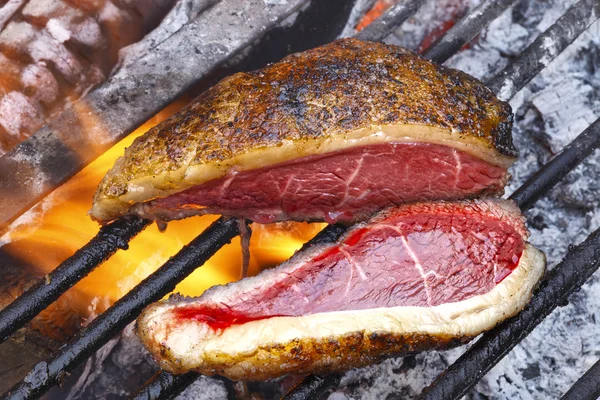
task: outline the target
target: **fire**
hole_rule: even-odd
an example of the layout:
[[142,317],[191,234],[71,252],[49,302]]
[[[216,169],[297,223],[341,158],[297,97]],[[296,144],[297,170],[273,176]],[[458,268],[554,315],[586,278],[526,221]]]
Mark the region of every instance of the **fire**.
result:
[[[86,215],[91,206],[92,196],[102,177],[134,139],[181,108],[182,101],[168,107],[108,151],[59,188],[14,224],[12,229],[3,239],[9,242],[2,249],[12,255],[39,268],[42,273],[49,272],[90,240],[98,232],[99,226]],[[205,216],[170,222],[165,232],[159,232],[156,225],[152,225],[132,240],[127,251],[119,251],[80,282],[69,292],[69,303],[75,313],[85,317],[92,316],[102,312],[160,266],[214,221],[217,216]],[[254,224],[252,228],[250,275],[256,274],[265,268],[283,262],[321,229],[325,224],[286,223],[266,226]],[[197,296],[213,285],[224,284],[238,279],[241,267],[241,251],[238,237],[225,246],[203,266],[199,268],[177,286],[176,291],[189,296]]]

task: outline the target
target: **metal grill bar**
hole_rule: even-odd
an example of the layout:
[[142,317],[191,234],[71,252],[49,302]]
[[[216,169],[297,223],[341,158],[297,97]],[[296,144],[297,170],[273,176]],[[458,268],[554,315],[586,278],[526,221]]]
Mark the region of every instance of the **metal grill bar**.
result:
[[139,392],[135,396],[130,399],[133,400],[162,400],[173,399],[196,380],[200,375],[194,372],[178,375],[173,375],[163,371],[159,374]]
[[301,381],[284,396],[281,400],[293,400],[320,399],[329,389],[339,385],[341,377],[339,374],[332,374],[325,377],[320,377],[316,375],[309,375]]
[[600,16],[600,2],[596,0],[582,0],[569,8],[550,28],[543,33],[512,62],[490,81],[487,85],[500,98],[504,100],[510,99],[554,59]]
[[129,241],[146,227],[150,222],[137,218],[118,220],[108,225],[101,227],[99,233],[83,247],[56,268],[43,279],[22,294],[0,312],[0,344],[4,341],[13,333],[23,326],[75,284],[112,255],[119,249],[127,249]]
[[442,37],[429,47],[423,54],[427,58],[440,64],[446,61],[460,50],[463,46],[474,38],[480,31],[512,5],[518,0],[493,0],[483,2],[446,32]]
[[405,0],[398,4],[393,6],[373,22],[367,26],[355,36],[358,39],[370,41],[381,41],[390,35],[398,26],[415,13],[420,6],[424,3],[424,0]]
[[508,198],[516,201],[523,212],[532,207],[534,203],[551,189],[596,149],[600,146],[600,119],[598,119],[591,125],[542,168],[533,175]]
[[597,400],[600,396],[600,359],[561,397],[561,400]]
[[60,380],[77,365],[106,343],[113,336],[124,328],[140,314],[144,307],[162,298],[172,291],[179,282],[204,263],[218,251],[224,244],[229,243],[238,233],[238,222],[234,219],[226,219],[221,217],[168,261],[154,273],[139,284],[93,321],[70,342],[61,348],[60,354],[48,363],[44,362],[38,363],[30,373],[7,393],[3,395],[0,399],[28,399],[37,398]]
[[563,260],[544,278],[530,303],[515,317],[502,323],[490,331],[486,332],[475,344],[444,372],[422,393],[422,398],[431,400],[446,399],[459,399],[481,379],[484,375],[524,338],[547,316],[557,307],[568,303],[568,297],[582,286],[585,282],[600,266],[600,228],[589,236],[584,242],[570,250]]

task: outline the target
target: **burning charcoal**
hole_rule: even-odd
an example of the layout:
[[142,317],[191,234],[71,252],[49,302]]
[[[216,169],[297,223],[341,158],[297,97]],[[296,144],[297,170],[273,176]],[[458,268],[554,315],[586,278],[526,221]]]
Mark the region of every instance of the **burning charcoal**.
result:
[[76,100],[107,77],[118,58],[118,51],[123,47],[139,39],[146,32],[152,28],[167,11],[173,1],[152,2],[153,7],[146,7],[151,0],[134,0],[120,5],[111,0],[90,0],[82,2],[72,2],[60,0],[26,0],[21,9],[9,3],[0,9],[0,72],[2,79],[0,83],[0,101],[4,111],[12,104],[12,121],[0,118],[0,155],[33,133],[71,102]]
[[0,99],[0,124],[8,135],[10,135],[9,143],[17,143],[25,138],[23,132],[32,130],[43,122],[43,114],[37,103],[32,100],[20,92],[13,91],[8,93]]
[[48,69],[45,61],[41,61],[35,64],[31,64],[24,69],[21,76],[21,82],[24,88],[24,92],[33,100],[41,103],[47,107],[56,101],[59,95],[59,84],[52,72]]

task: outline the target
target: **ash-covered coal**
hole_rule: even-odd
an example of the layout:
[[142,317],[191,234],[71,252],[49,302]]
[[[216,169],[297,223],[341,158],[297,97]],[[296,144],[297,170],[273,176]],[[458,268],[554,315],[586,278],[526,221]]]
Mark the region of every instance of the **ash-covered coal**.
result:
[[[600,114],[600,23],[596,22],[510,102],[516,117],[513,137],[521,157],[511,170],[513,177],[508,195],[595,120]],[[596,275],[571,297],[569,305],[556,310],[527,338],[507,356],[466,396],[470,399],[525,399],[558,398],[600,357],[600,326],[596,320],[596,314],[600,308],[600,278]],[[542,199],[527,213],[532,243],[548,255],[548,268],[554,267],[565,255],[569,245],[579,243],[600,226],[600,151],[596,151],[546,197]],[[468,48],[449,60],[448,65],[465,71],[485,81],[493,76],[564,13],[575,1],[548,0],[544,2],[525,0],[503,14],[478,36]],[[449,351],[424,353],[408,358],[391,359],[378,365],[349,372],[343,377],[340,388],[329,396],[329,400],[414,397],[465,350],[467,346]],[[438,24],[443,23],[445,7],[457,7],[455,0],[431,1],[407,24],[397,31],[388,41],[415,49]],[[479,2],[471,1],[471,7]]]
[[135,393],[149,379],[155,374],[158,368],[144,348],[134,332],[134,324],[131,324],[118,335],[107,343],[83,364],[67,377],[63,381],[62,387],[55,387],[44,396],[44,400],[103,399],[110,400],[124,399]]

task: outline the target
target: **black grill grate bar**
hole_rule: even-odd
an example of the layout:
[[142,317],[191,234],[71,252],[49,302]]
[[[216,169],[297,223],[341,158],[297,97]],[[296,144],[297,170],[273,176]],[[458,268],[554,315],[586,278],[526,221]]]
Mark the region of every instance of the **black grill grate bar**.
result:
[[561,400],[595,400],[600,398],[600,359],[561,397]]
[[315,400],[319,399],[330,389],[338,386],[340,382],[341,376],[338,374],[332,374],[322,377],[315,375],[310,375],[301,380],[300,382],[285,395],[283,399],[288,400],[304,400],[308,399]]
[[596,0],[582,0],[572,6],[550,27],[544,32],[513,61],[489,82],[488,87],[502,99],[509,100],[554,59],[600,16],[600,2]]
[[490,331],[486,332],[476,343],[453,364],[449,367],[422,393],[421,397],[426,400],[451,399],[459,399],[480,380],[483,376],[538,325],[546,317],[557,307],[568,304],[568,297],[582,286],[585,282],[600,266],[600,228],[589,236],[584,242],[570,250],[562,261],[544,278],[529,304],[517,316],[502,323]]
[[4,342],[11,334],[15,332],[62,295],[66,291],[112,255],[119,249],[127,249],[129,241],[146,227],[150,222],[137,218],[129,218],[116,221],[108,225],[101,227],[99,233],[84,246],[57,267],[43,279],[22,294],[0,312],[0,343]]
[[166,400],[175,398],[178,395],[196,380],[200,375],[194,372],[189,372],[185,374],[177,375],[173,375],[163,371],[156,376],[139,392],[130,399],[133,400]]
[[532,207],[534,203],[547,193],[572,170],[596,149],[600,147],[600,119],[598,119],[591,125],[542,168],[533,175],[520,187],[512,194],[509,198],[517,202],[522,211],[525,211]]
[[460,50],[463,46],[469,42],[485,27],[507,9],[517,2],[517,0],[494,0],[483,2],[448,30],[444,35],[428,48],[424,51],[423,55],[429,59],[440,64],[445,62]]
[[366,27],[355,36],[357,39],[369,41],[381,41],[393,33],[394,30],[407,19],[414,14],[417,10],[424,2],[424,0],[404,0],[388,9],[386,12]]
[[38,363],[28,375],[0,399],[32,399],[40,396],[52,386],[60,382],[63,377],[81,362],[87,358],[136,318],[147,305],[159,300],[171,292],[180,281],[204,263],[211,257],[224,245],[239,234],[237,220],[221,217],[168,261],[154,273],[139,284],[93,321],[67,344],[61,347],[59,354],[52,361]]

